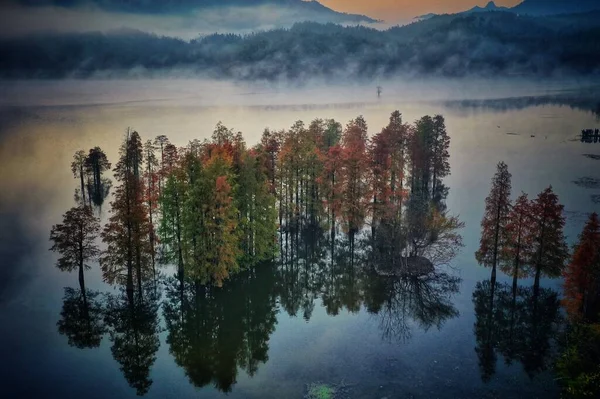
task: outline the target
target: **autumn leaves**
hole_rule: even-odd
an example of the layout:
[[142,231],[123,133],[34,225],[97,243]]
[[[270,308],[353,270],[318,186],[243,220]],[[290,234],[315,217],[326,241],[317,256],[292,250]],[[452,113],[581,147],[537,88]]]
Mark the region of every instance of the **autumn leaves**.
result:
[[513,276],[515,280],[520,277],[535,277],[534,285],[538,288],[540,276],[555,277],[560,276],[568,256],[568,252],[563,230],[565,223],[563,208],[551,186],[544,190],[534,200],[529,200],[524,192],[513,205],[510,198],[511,190],[511,176],[505,163],[501,161],[497,167],[497,171],[492,180],[492,187],[489,195],[486,199],[485,213],[481,223],[482,229],[479,249],[475,255],[479,263],[492,268],[492,283],[496,278],[496,266],[500,265],[501,269]]
[[[526,289],[517,286],[517,278],[534,277],[533,294],[522,309],[526,309],[529,303],[533,304],[532,321],[529,331],[534,331],[532,343],[523,347],[535,356],[523,356],[525,368],[542,369],[552,326],[556,322],[558,303],[550,294],[550,290],[539,289],[541,275],[552,278],[564,276],[564,296],[562,302],[568,314],[569,322],[566,327],[562,352],[556,363],[556,370],[567,397],[596,397],[600,391],[600,335],[599,331],[600,311],[600,223],[596,212],[590,215],[568,264],[569,253],[563,231],[565,223],[563,208],[551,187],[546,188],[534,200],[529,200],[526,194],[522,193],[513,204],[510,199],[511,185],[511,176],[505,163],[500,162],[492,181],[492,187],[486,203],[479,249],[475,255],[479,263],[492,268],[491,283],[479,283],[473,297],[478,321],[474,327],[478,344],[477,351],[484,380],[488,379],[495,363],[494,353],[496,342],[506,340],[511,351],[503,354],[509,360],[514,354],[514,349],[524,334],[514,333],[518,326],[515,321],[519,314],[517,302],[518,293]],[[496,265],[506,273],[513,276],[512,299],[508,308],[510,316],[508,322],[500,317],[506,313],[501,310],[503,293],[509,292],[496,283]],[[501,326],[510,326],[509,331],[501,331]],[[542,325],[547,318],[550,322]],[[540,361],[532,363],[532,358]]]

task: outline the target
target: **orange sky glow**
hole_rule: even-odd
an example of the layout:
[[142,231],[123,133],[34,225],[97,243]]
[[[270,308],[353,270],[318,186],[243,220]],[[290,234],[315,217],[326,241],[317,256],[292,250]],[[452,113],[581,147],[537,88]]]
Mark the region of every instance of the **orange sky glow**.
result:
[[[484,7],[490,0],[318,0],[323,4],[338,11],[365,14],[369,16],[391,22],[402,20],[408,20],[416,16],[432,12],[437,13],[451,13],[465,10],[477,5]],[[510,7],[522,2],[522,0],[495,0],[496,6],[505,6]]]

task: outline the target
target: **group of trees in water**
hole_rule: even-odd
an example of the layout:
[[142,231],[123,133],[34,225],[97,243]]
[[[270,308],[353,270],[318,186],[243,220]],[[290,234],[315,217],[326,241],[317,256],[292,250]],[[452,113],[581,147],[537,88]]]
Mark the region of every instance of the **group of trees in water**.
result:
[[[343,127],[334,120],[315,120],[306,127],[301,121],[284,131],[265,130],[259,143],[249,149],[240,134],[218,124],[211,139],[178,148],[163,135],[144,143],[137,132],[127,131],[114,172],[116,184],[108,222],[102,227],[91,206],[100,206],[110,184],[102,174],[111,167],[101,148],[76,152],[71,169],[78,180],[77,206],[66,212],[62,223],[53,226],[50,236],[60,270],[79,272],[80,289],[66,288],[58,329],[73,347],[99,347],[103,336],[109,335],[112,353],[128,382],[141,396],[151,387],[150,370],[160,343],[158,335],[165,328],[170,352],[195,386],[211,384],[226,392],[232,388],[240,368],[252,376],[268,358],[268,339],[274,330],[278,309],[310,320],[318,297],[329,315],[365,310],[377,316],[382,338],[406,341],[415,325],[427,330],[459,315],[450,298],[459,291],[460,279],[439,269],[450,262],[462,245],[461,220],[447,213],[445,201],[449,191],[442,181],[449,173],[449,140],[443,116],[423,117],[411,125],[404,123],[396,110],[386,127],[369,139],[365,120],[360,116]],[[484,382],[492,377],[499,353],[507,363],[520,361],[530,377],[555,364],[552,337],[564,336],[565,346],[555,366],[567,391],[574,395],[593,391],[598,378],[600,287],[600,229],[597,214],[591,215],[571,258],[565,241],[563,207],[550,186],[530,201],[525,193],[511,201],[511,176],[505,163],[499,164],[487,199],[476,260],[492,269],[491,280],[478,283],[474,292],[476,350]],[[86,289],[84,271],[98,258],[104,280],[120,290],[104,294]],[[571,321],[563,334],[558,293],[540,286],[541,276],[556,277],[565,276],[564,306]],[[497,268],[513,278],[512,285],[497,282]],[[533,287],[520,286],[519,278],[534,277]],[[172,276],[165,273],[164,263],[174,268]],[[100,251],[99,234],[106,248]]]
[[[66,288],[59,329],[77,348],[97,347],[106,333],[110,338],[113,353],[130,385],[143,395],[151,386],[150,372],[159,344],[159,303],[162,307],[170,352],[195,386],[210,384],[229,392],[241,367],[251,376],[267,358],[268,338],[274,330],[277,303],[291,315],[301,314],[309,320],[317,297],[321,298],[328,314],[337,315],[343,308],[355,313],[363,307],[379,316],[382,335],[388,339],[409,339],[411,318],[423,328],[441,327],[445,320],[459,315],[449,298],[458,291],[459,279],[434,268],[449,263],[462,243],[459,231],[463,223],[446,213],[445,200],[449,190],[441,181],[449,172],[449,140],[443,116],[423,117],[411,125],[405,123],[397,110],[386,127],[369,139],[365,120],[360,116],[343,128],[336,120],[315,120],[307,126],[298,121],[287,131],[264,131],[261,142],[249,149],[240,135],[218,123],[211,139],[178,148],[163,135],[143,143],[139,133],[128,130],[113,171],[116,183],[108,221],[103,228],[94,213],[96,187],[109,187],[102,175],[111,165],[103,158],[76,152],[72,168],[84,195],[75,195],[78,202],[51,231],[52,249],[61,255],[56,266],[66,271],[79,270],[80,289]],[[85,287],[84,271],[98,258],[105,282],[119,288],[119,294],[93,292]],[[163,264],[175,268],[173,276],[165,275]],[[105,154],[97,146],[89,154]],[[98,235],[105,247],[100,251]]]
[[[534,200],[530,200],[524,192],[513,203],[511,199],[511,176],[505,163],[500,162],[492,181],[491,191],[485,202],[485,211],[481,224],[482,229],[479,250],[474,254],[479,263],[492,269],[490,280],[478,283],[473,295],[477,321],[475,325],[476,347],[483,379],[488,380],[494,374],[497,353],[501,353],[508,364],[516,359],[522,362],[526,372],[531,376],[550,367],[555,367],[566,393],[573,397],[592,397],[600,393],[600,323],[600,226],[597,213],[590,215],[571,257],[563,231],[565,220],[563,208],[551,187],[546,188]],[[561,323],[560,304],[557,291],[540,287],[540,276],[552,278],[564,277],[564,290],[562,302],[569,319],[567,324]],[[497,283],[496,278],[496,267],[513,278],[512,285]],[[552,350],[550,340],[558,336],[562,351],[557,360]],[[518,278],[534,277],[533,287],[518,286]]]

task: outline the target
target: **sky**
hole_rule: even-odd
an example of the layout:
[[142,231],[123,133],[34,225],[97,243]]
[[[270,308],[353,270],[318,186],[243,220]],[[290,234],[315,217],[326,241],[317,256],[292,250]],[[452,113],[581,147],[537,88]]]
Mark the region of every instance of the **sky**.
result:
[[[318,0],[323,4],[338,11],[353,13],[365,14],[371,17],[388,21],[406,19],[432,12],[437,13],[449,13],[463,11],[478,5],[484,7],[490,0]],[[495,0],[496,5],[510,7],[522,2],[522,0]]]

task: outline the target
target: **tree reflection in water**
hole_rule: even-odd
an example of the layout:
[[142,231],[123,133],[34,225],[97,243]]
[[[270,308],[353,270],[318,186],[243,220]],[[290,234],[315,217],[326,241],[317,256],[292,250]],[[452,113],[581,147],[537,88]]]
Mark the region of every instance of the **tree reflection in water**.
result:
[[452,302],[452,296],[458,293],[460,284],[460,278],[442,272],[432,273],[426,276],[382,277],[372,272],[366,276],[365,306],[370,313],[378,315],[379,323],[383,338],[389,341],[396,340],[407,341],[411,336],[411,321],[415,322],[422,330],[427,331],[433,326],[440,330],[445,321],[456,317],[460,314]]
[[230,392],[237,379],[238,368],[244,369],[251,377],[257,372],[259,365],[268,361],[268,341],[275,328],[276,315],[275,277],[272,265],[263,264],[232,277],[220,287],[202,284],[172,277],[167,280],[166,298],[163,307],[169,350],[178,365],[183,368],[191,383],[198,387],[202,387],[212,383],[216,388],[224,392]]
[[108,327],[111,344],[111,351],[115,360],[120,364],[120,368],[125,378],[131,387],[135,388],[138,395],[146,394],[152,384],[149,374],[150,370],[156,359],[156,354],[160,344],[159,340],[158,309],[159,305],[158,297],[150,290],[143,296],[136,292],[128,295],[123,291],[117,295],[107,294],[105,320]]
[[64,295],[62,309],[60,315],[60,319],[57,323],[58,330],[60,334],[65,335],[68,339],[68,344],[81,349],[98,347],[106,330],[103,319],[104,310],[101,302],[98,297],[99,293],[88,290],[84,291],[68,287],[64,289]]
[[[343,308],[352,313],[358,313],[362,307],[379,318],[379,325],[384,339],[406,341],[411,337],[411,325],[415,324],[425,331],[434,326],[440,330],[445,321],[458,316],[458,312],[451,299],[459,290],[461,279],[451,273],[452,269],[448,267],[462,244],[462,239],[458,231],[463,225],[457,218],[445,215],[442,202],[415,201],[408,208],[405,224],[380,224],[369,232],[355,236],[331,235],[314,226],[308,225],[298,233],[290,231],[291,239],[281,241],[279,265],[280,295],[281,304],[288,314],[294,316],[301,312],[306,321],[310,320],[317,298],[320,298],[328,315],[338,315]],[[447,193],[443,186],[439,189]]]
[[474,328],[476,346],[475,350],[478,355],[482,381],[489,381],[495,372],[498,353],[502,356],[508,365],[516,361],[521,363],[529,377],[533,378],[536,374],[549,368],[552,362],[551,339],[556,336],[558,323],[560,319],[558,293],[550,289],[518,286],[515,290],[511,285],[497,283],[492,286],[491,282],[487,280],[478,283],[473,294],[473,300],[475,308],[476,322]]

